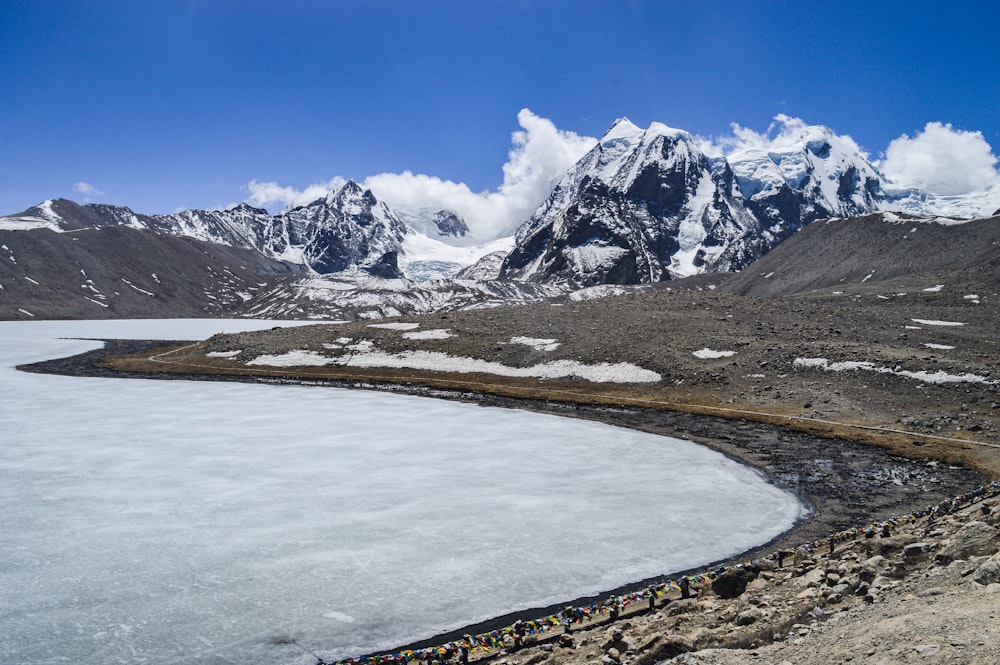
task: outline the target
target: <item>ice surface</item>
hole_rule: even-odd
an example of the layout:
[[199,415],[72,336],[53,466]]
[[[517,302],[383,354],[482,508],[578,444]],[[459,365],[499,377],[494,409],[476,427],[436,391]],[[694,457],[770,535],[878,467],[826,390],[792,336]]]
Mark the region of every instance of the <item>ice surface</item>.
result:
[[508,611],[558,602],[651,576],[700,565],[769,539],[792,524],[804,509],[795,499],[729,459],[687,442],[570,419],[383,393],[235,383],[70,378],[16,372],[13,365],[85,351],[98,343],[64,337],[201,339],[219,331],[276,325],[272,322],[0,322],[0,610],[0,658],[4,663],[313,664],[316,660],[290,643],[293,639],[328,660],[386,648]]

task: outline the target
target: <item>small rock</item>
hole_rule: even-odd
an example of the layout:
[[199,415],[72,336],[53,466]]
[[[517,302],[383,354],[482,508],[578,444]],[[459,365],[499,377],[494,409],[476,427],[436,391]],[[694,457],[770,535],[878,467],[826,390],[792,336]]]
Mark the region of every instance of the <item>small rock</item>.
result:
[[942,595],[945,593],[945,589],[938,587],[933,587],[931,588],[924,589],[918,592],[917,596],[922,597],[929,597],[933,596]]
[[762,618],[763,614],[759,609],[753,607],[738,614],[735,619],[736,626],[747,626],[756,622]]
[[921,542],[914,543],[904,546],[903,551],[904,558],[913,558],[921,556],[929,552],[933,548],[929,543]]
[[937,655],[941,649],[940,645],[934,644],[928,645],[918,645],[914,647],[914,651],[922,657],[927,657]]
[[888,587],[893,584],[893,580],[885,576],[879,575],[872,581],[870,586],[873,588],[879,588]]

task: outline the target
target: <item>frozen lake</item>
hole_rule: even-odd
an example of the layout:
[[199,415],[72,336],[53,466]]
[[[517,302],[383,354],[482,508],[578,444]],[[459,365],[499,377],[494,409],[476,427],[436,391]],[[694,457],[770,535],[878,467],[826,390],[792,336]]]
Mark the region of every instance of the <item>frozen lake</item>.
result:
[[14,365],[83,352],[99,344],[65,337],[163,339],[201,339],[221,331],[273,327],[275,322],[205,321],[0,322],[0,659],[1,663],[314,664],[316,659],[282,640],[289,637],[328,660],[388,648],[511,611],[555,603],[703,564],[768,540],[790,527],[804,509],[794,497],[768,484],[755,472],[695,444],[583,421],[399,395],[321,388],[202,382],[72,378],[16,372]]

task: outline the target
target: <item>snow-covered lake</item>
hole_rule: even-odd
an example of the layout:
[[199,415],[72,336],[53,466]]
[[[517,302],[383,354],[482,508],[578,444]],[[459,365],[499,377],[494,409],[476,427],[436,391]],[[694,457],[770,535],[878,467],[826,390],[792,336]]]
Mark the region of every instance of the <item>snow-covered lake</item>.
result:
[[205,321],[5,322],[0,332],[0,663],[251,664],[316,663],[287,637],[328,660],[396,646],[514,610],[551,604],[702,564],[768,540],[791,526],[805,509],[793,497],[768,484],[757,473],[695,444],[582,421],[401,395],[322,388],[203,382],[71,378],[16,372],[17,364],[74,354],[97,346],[96,342],[62,337],[202,339],[216,332],[275,326],[275,322]]

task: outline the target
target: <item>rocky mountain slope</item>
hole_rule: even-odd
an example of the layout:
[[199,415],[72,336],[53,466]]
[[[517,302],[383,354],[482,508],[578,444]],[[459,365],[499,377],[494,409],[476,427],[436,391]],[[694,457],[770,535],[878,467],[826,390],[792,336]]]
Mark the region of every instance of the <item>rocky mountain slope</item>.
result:
[[289,282],[304,274],[302,265],[267,258],[255,251],[200,241],[187,237],[156,233],[123,225],[110,225],[97,228],[83,228],[59,234],[48,229],[0,232],[0,319],[15,320],[74,318],[87,319],[116,318],[157,318],[235,316],[269,285]]
[[928,289],[966,290],[970,295],[983,291],[996,292],[1000,287],[1000,216],[969,221],[886,212],[854,218],[822,220],[807,226],[786,241],[776,250],[740,273],[728,276],[719,287],[727,293],[754,296],[790,295],[824,290],[828,292],[871,288],[887,290],[897,283],[903,290],[918,274],[926,281]]
[[389,278],[400,276],[396,260],[406,228],[394,213],[368,191],[350,180],[339,189],[309,204],[272,216],[267,211],[242,204],[227,210],[192,210],[170,215],[146,215],[134,213],[130,208],[100,204],[79,205],[64,199],[49,201],[7,218],[8,225],[19,224],[22,230],[30,230],[31,225],[65,231],[122,226],[158,234],[192,238],[230,247],[258,252],[267,258],[301,264],[310,271],[321,274],[358,270]]

